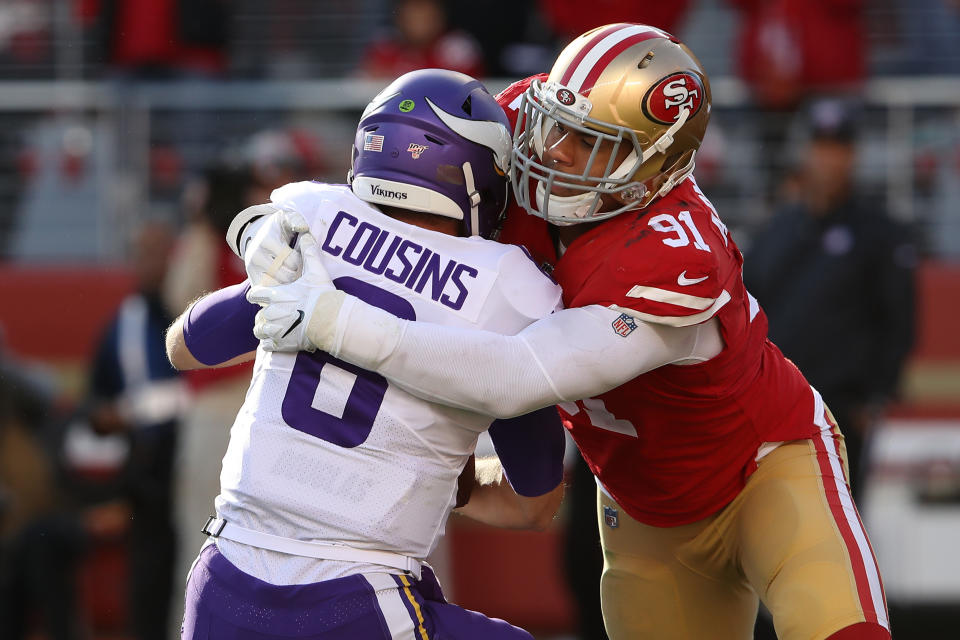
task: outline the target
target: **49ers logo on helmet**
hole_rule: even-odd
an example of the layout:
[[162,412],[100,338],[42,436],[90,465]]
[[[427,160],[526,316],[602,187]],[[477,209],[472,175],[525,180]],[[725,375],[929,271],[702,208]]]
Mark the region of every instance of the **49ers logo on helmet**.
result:
[[648,91],[643,102],[643,111],[646,116],[659,123],[669,125],[674,123],[678,119],[683,108],[688,109],[690,113],[688,117],[692,118],[699,110],[704,100],[704,90],[700,78],[693,74],[684,72],[679,72],[663,78]]
[[556,97],[557,101],[566,106],[574,105],[576,98],[571,90],[564,88],[560,88],[556,93]]

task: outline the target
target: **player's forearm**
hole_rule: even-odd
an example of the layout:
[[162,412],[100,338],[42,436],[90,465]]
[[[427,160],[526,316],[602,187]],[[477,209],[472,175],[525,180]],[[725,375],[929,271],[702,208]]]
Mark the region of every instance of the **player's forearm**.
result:
[[337,335],[333,342],[334,355],[380,373],[400,387],[422,398],[503,418],[514,416],[559,403],[599,395],[653,368],[688,357],[696,345],[696,329],[653,326],[638,321],[638,328],[626,337],[619,336],[609,324],[616,313],[600,307],[568,309],[542,319],[515,336],[403,321],[363,303],[353,301],[342,308],[336,323]]
[[181,316],[168,329],[166,339],[167,355],[174,367],[181,370],[230,366],[251,360],[255,357],[257,341],[252,332],[255,315],[258,307],[246,301],[245,294],[249,287],[245,284],[237,284],[207,295],[191,304]]
[[483,523],[499,527],[521,529],[545,529],[554,517],[563,497],[563,484],[559,484],[550,491],[540,496],[532,497],[521,496],[514,492],[504,475],[499,460],[495,458],[485,458],[476,460],[475,483],[468,504],[455,510],[461,514]]

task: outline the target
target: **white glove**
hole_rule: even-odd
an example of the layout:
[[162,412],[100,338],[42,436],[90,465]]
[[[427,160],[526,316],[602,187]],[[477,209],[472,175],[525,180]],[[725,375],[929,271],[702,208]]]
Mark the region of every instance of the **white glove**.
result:
[[303,273],[299,278],[287,284],[253,286],[247,294],[247,300],[263,307],[256,315],[254,333],[267,351],[313,351],[317,348],[326,351],[333,351],[337,326],[336,321],[346,296],[343,292],[336,290],[323,264],[318,244],[312,233],[306,232],[299,236],[299,246],[303,259]]
[[233,250],[243,259],[248,277],[253,285],[271,285],[293,282],[300,274],[302,261],[300,253],[295,248],[299,236],[310,231],[306,220],[298,211],[268,203],[248,208],[237,215],[228,232],[228,242]]

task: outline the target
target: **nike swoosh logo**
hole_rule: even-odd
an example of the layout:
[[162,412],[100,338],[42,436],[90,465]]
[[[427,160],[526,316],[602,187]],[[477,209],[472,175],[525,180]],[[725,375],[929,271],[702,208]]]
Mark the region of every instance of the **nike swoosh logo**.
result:
[[705,276],[698,278],[686,278],[686,271],[684,270],[678,277],[677,281],[678,285],[683,286],[687,286],[695,284],[706,280],[710,276]]
[[292,332],[303,320],[305,315],[303,310],[298,310],[298,317],[291,325],[288,329],[281,337],[281,339],[284,338]]

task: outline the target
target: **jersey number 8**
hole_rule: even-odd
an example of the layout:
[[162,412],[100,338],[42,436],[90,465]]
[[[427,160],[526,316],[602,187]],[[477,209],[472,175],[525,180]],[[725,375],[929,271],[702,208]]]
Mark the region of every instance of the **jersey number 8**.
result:
[[[351,448],[362,444],[369,436],[389,384],[384,377],[338,359],[322,351],[298,353],[282,403],[281,413],[285,422],[293,428],[341,447]],[[336,288],[403,319],[415,320],[415,311],[411,303],[398,295],[353,277],[341,277],[334,281]],[[325,367],[334,367],[354,375],[355,379],[339,415],[313,407],[314,399]]]

